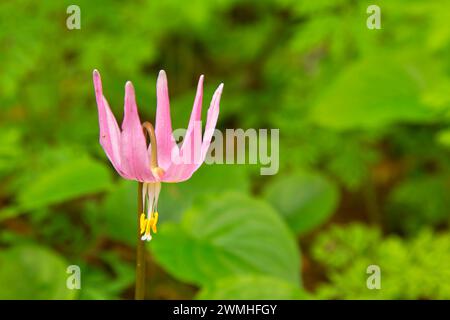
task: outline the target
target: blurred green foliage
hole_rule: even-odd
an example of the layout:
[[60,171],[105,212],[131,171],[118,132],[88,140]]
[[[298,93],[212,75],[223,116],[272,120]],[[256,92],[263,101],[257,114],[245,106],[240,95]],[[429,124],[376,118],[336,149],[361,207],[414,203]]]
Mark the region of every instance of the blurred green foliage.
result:
[[62,258],[45,248],[33,245],[23,246],[18,245],[5,250],[0,253],[0,282],[2,285],[2,290],[0,293],[0,299],[72,299],[78,292],[74,290],[69,290],[66,286],[66,281],[67,277],[66,270],[67,264]]
[[[258,165],[203,165],[188,182],[163,185],[159,206],[161,226],[149,246],[148,298],[248,299],[361,298],[414,299],[449,298],[449,259],[450,95],[450,5],[448,1],[256,0],[192,0],[188,4],[179,0],[85,1],[48,1],[16,0],[0,2],[0,213],[0,298],[67,299],[127,299],[133,296],[136,223],[136,183],[119,179],[98,143],[98,121],[91,75],[94,67],[102,72],[105,93],[117,118],[121,121],[125,81],[134,81],[141,119],[153,121],[155,110],[155,79],[160,68],[168,73],[174,129],[187,126],[199,74],[205,74],[205,105],[220,82],[225,82],[218,128],[280,128],[280,172],[274,177],[260,176]],[[66,290],[66,266],[74,264],[81,266],[82,290]],[[372,263],[381,266],[382,290],[366,289],[366,267]],[[369,30],[366,26],[368,4],[380,5],[382,30]],[[66,29],[67,7],[75,3],[81,8],[81,30]],[[351,222],[358,223],[347,227],[334,226]]]
[[[404,240],[396,236],[392,236],[382,239],[380,232],[376,229],[361,225],[356,224],[345,227],[335,227],[319,236],[313,248],[313,255],[326,269],[330,283],[322,286],[316,291],[319,298],[349,299],[450,299],[450,286],[447,280],[450,275],[450,234],[436,234],[428,230],[423,230],[412,240]],[[365,280],[368,276],[366,272],[367,267],[373,264],[378,265],[381,270],[381,290],[367,290]]]
[[299,172],[297,173],[291,173],[288,177],[281,176],[266,187],[265,192],[265,197],[284,217],[293,231],[299,234],[310,231],[319,225],[324,221],[335,211],[339,195],[337,186],[326,178],[317,173],[311,172]]

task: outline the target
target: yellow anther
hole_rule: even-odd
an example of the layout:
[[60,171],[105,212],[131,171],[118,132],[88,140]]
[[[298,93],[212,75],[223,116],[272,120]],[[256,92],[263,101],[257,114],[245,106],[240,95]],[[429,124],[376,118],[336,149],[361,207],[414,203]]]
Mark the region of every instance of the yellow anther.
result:
[[152,229],[154,233],[157,233],[157,228],[158,216],[158,212],[154,212],[153,217]]
[[148,219],[146,223],[146,225],[145,234],[148,235],[150,234],[151,223],[151,219]]
[[143,213],[141,214],[140,219],[140,229],[141,235],[145,233],[145,236],[143,236],[143,241],[146,237],[149,241],[151,238],[151,231],[153,231],[153,233],[157,233],[157,225],[156,227],[158,220],[158,212],[153,212],[150,219],[147,219],[145,214]]
[[150,220],[150,225],[152,229],[153,232],[156,233],[157,233],[156,225],[155,220],[156,219],[152,218]]
[[141,213],[140,218],[140,233],[142,234],[144,233],[146,228],[147,220],[144,213]]

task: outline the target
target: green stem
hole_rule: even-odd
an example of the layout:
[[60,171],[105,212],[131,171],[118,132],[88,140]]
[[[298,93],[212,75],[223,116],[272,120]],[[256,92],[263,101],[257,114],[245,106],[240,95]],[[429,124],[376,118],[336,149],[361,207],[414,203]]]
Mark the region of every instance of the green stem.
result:
[[145,243],[141,240],[140,227],[140,216],[143,211],[143,201],[142,195],[143,183],[139,182],[138,185],[138,194],[137,227],[137,241],[136,264],[136,275],[135,298],[137,300],[144,300],[145,296],[145,277],[146,273],[145,262]]

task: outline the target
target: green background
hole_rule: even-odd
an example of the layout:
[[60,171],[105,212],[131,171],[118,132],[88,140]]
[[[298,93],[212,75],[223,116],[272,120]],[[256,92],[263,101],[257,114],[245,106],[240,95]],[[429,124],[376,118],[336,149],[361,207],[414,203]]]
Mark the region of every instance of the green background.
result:
[[[244,1],[228,0],[37,1],[17,0],[0,2],[0,299],[133,299],[136,222],[136,182],[122,180],[109,163],[98,142],[98,120],[92,80],[92,69],[100,69],[105,93],[120,124],[122,116],[125,81],[134,82],[141,119],[154,121],[156,101],[155,84],[159,69],[167,70],[174,128],[186,128],[199,75],[205,74],[204,105],[208,105],[214,90],[222,81],[224,85],[218,128],[280,128],[280,170],[275,176],[260,176],[260,165],[203,165],[188,182],[163,186],[159,204],[160,223],[158,233],[148,245],[147,299],[450,299],[450,286],[450,5],[449,1],[389,0]],[[81,8],[81,30],[66,29],[66,8],[73,3]],[[368,30],[366,8],[372,3],[381,7],[381,30]],[[81,269],[81,290],[66,289],[67,266],[78,265]],[[368,265],[379,265],[381,272],[381,290],[369,290],[366,285]]]

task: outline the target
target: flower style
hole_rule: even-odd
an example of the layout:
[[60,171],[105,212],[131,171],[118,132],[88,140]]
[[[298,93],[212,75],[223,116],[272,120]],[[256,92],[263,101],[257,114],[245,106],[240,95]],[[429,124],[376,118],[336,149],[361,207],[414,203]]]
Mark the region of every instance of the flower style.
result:
[[[143,202],[142,207],[147,209],[147,217],[143,212],[140,217],[141,240],[152,240],[151,231],[156,234],[158,217],[157,206],[162,182],[180,182],[189,179],[204,161],[214,132],[218,117],[220,99],[223,88],[223,83],[215,91],[208,111],[205,131],[202,139],[201,115],[203,92],[203,75],[199,80],[195,100],[186,133],[180,148],[176,142],[172,133],[167,77],[164,71],[160,71],[157,81],[157,102],[155,130],[150,122],[141,123],[136,104],[134,87],[130,81],[125,84],[124,118],[120,129],[116,120],[103,93],[101,78],[98,71],[94,69],[93,78],[99,117],[100,135],[100,142],[107,156],[117,172],[125,179],[138,181],[143,183]],[[147,146],[146,133],[148,134],[150,142]]]

